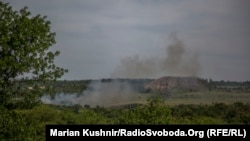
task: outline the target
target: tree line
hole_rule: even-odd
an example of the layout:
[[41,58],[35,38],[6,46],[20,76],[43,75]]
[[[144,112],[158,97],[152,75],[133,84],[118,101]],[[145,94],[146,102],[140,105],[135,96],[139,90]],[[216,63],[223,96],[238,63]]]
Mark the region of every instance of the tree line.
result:
[[216,103],[208,105],[196,105],[188,104],[184,105],[166,106],[161,98],[151,98],[146,105],[137,105],[112,108],[106,108],[98,106],[94,107],[83,107],[79,105],[68,106],[50,105],[40,104],[30,109],[21,109],[9,110],[3,107],[0,107],[1,112],[0,119],[0,140],[45,140],[45,126],[49,124],[66,125],[70,124],[76,125],[80,124],[95,125],[105,124],[104,125],[155,125],[168,125],[175,124],[180,125],[196,124],[200,125],[207,124],[250,124],[250,105],[237,102],[232,104]]

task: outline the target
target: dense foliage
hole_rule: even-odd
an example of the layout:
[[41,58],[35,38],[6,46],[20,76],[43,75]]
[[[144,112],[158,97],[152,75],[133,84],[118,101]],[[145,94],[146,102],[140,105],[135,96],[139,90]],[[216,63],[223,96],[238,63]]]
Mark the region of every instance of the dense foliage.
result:
[[[158,124],[164,125],[175,124],[250,124],[250,104],[238,102],[232,104],[216,103],[208,105],[202,104],[182,104],[171,106],[166,105],[164,100],[158,97],[149,99],[148,103],[142,104],[132,104],[121,107],[106,108],[98,106],[92,107],[86,105],[83,107],[79,105],[67,106],[50,105],[39,103],[41,95],[50,91],[49,87],[56,88],[50,93],[58,93],[62,92],[69,93],[81,93],[87,88],[90,81],[51,81],[61,77],[67,70],[56,66],[54,63],[54,58],[59,55],[59,51],[52,52],[49,47],[55,44],[55,33],[50,31],[50,22],[40,15],[32,16],[27,7],[23,8],[19,11],[15,11],[7,4],[0,1],[0,141],[24,141],[45,140],[45,125],[50,124],[125,124],[129,125],[140,124],[145,124],[149,125]],[[250,89],[249,82],[240,83],[230,82],[217,82],[204,80],[200,80],[202,84],[208,87],[210,91],[214,89],[222,91],[241,92],[236,96],[245,98]],[[118,80],[121,82],[125,81],[130,83],[137,92],[148,93],[142,88],[143,84],[152,80]],[[194,96],[192,91],[186,94],[178,92],[170,98],[177,96],[186,100]],[[110,83],[111,79],[103,79],[101,82]],[[205,92],[205,95],[211,97],[213,93]],[[197,93],[202,95],[202,92]],[[219,93],[220,95],[225,93]]]
[[[0,104],[4,105],[8,105],[14,101],[12,100],[19,100],[24,99],[21,104],[24,106],[31,106],[38,102],[39,91],[42,86],[37,85],[37,82],[41,82],[47,80],[54,80],[61,77],[67,70],[56,66],[54,63],[54,58],[60,54],[59,50],[54,52],[49,50],[52,45],[56,43],[55,38],[55,33],[50,31],[50,22],[46,20],[46,17],[40,15],[32,16],[27,7],[22,8],[20,11],[14,11],[11,6],[0,1]],[[31,89],[22,91],[22,88],[19,83],[21,81],[25,81]]]
[[155,98],[157,99],[151,99],[147,104],[143,105],[128,106],[117,108],[105,108],[97,106],[92,108],[87,106],[85,108],[78,105],[70,106],[66,106],[46,105],[42,104],[30,109],[18,109],[10,111],[1,107],[0,122],[0,140],[45,140],[45,125],[50,124],[121,124],[126,124],[130,125],[139,124],[144,124],[148,125],[155,124],[167,125],[172,124],[239,124],[250,124],[250,105],[238,102],[233,104],[215,103],[211,105],[186,105],[166,106],[161,99]]

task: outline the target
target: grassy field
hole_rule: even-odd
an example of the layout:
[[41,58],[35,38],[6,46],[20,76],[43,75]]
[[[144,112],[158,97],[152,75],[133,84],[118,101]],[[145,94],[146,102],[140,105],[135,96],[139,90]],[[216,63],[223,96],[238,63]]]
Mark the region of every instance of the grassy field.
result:
[[219,91],[213,90],[215,91],[206,91],[188,92],[172,94],[170,97],[166,98],[166,104],[170,105],[187,104],[205,104],[222,103],[229,104],[237,102],[248,103],[250,103],[250,93],[246,93],[240,92],[242,93],[235,92],[231,92]]
[[[250,103],[250,92],[231,92],[216,90],[210,90],[212,91],[206,90],[203,90],[199,91],[175,91],[171,94],[167,96],[163,96],[165,100],[166,105],[173,106],[183,104],[208,104],[221,103],[230,104],[238,102],[245,103],[245,104]],[[114,102],[109,105],[107,105],[107,107],[112,106],[125,105],[138,103],[136,104],[145,104],[149,98],[158,95],[154,93],[138,94],[140,93],[138,93],[129,99],[131,100],[118,101],[114,100]]]

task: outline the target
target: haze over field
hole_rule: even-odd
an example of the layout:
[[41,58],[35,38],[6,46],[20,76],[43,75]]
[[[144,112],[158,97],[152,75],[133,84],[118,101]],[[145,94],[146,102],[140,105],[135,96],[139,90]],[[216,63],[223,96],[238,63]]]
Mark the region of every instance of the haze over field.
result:
[[82,106],[86,105],[95,106],[97,105],[102,106],[109,106],[117,104],[123,104],[127,102],[132,101],[132,102],[138,99],[138,92],[134,89],[133,88],[132,84],[124,81],[124,82],[117,80],[112,80],[112,81],[104,83],[101,81],[92,81],[88,86],[88,88],[81,93],[80,94],[74,93],[70,94],[66,93],[60,93],[56,94],[54,98],[52,99],[47,95],[43,96],[41,100],[45,103],[51,104],[55,104],[72,105],[77,104]]
[[58,0],[45,0],[41,1],[35,0],[18,0],[14,1],[10,0],[2,0],[9,3],[16,11],[27,5],[33,15],[39,14],[47,16],[47,19],[51,21],[51,30],[57,33],[56,39],[57,43],[53,46],[54,50],[60,50],[61,54],[56,58],[55,63],[59,66],[66,68],[70,71],[62,77],[62,79],[75,80],[125,77],[130,78],[144,78],[160,77],[168,75],[194,75],[215,80],[224,80],[241,81],[250,80],[250,29],[249,0],[182,0],[178,1],[166,0]]

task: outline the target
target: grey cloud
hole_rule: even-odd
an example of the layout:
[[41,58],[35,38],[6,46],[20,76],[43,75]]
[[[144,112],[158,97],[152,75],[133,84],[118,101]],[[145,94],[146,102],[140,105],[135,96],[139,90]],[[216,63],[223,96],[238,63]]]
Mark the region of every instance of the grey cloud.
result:
[[[178,35],[180,39],[185,45],[184,56],[193,62],[198,59],[202,67],[201,76],[217,79],[234,80],[250,80],[250,75],[247,73],[250,68],[249,60],[250,44],[250,28],[249,1],[245,0],[183,0],[179,1],[149,0],[107,0],[103,1],[97,0],[45,0],[41,1],[19,0],[17,1],[3,0],[3,2],[9,2],[15,9],[19,9],[24,6],[28,6],[33,14],[47,15],[52,24],[52,30],[56,32],[57,43],[53,48],[61,51],[61,55],[56,60],[57,65],[68,67],[69,71],[62,79],[83,79],[108,77],[116,68],[124,58],[140,61],[150,58],[158,58],[165,55],[165,59],[172,55],[166,53],[165,47],[171,43],[167,38],[172,31],[178,31]],[[149,72],[153,71],[146,67],[144,71]],[[178,62],[178,56],[175,56],[176,61]],[[183,65],[181,66],[187,68],[187,66]]]

